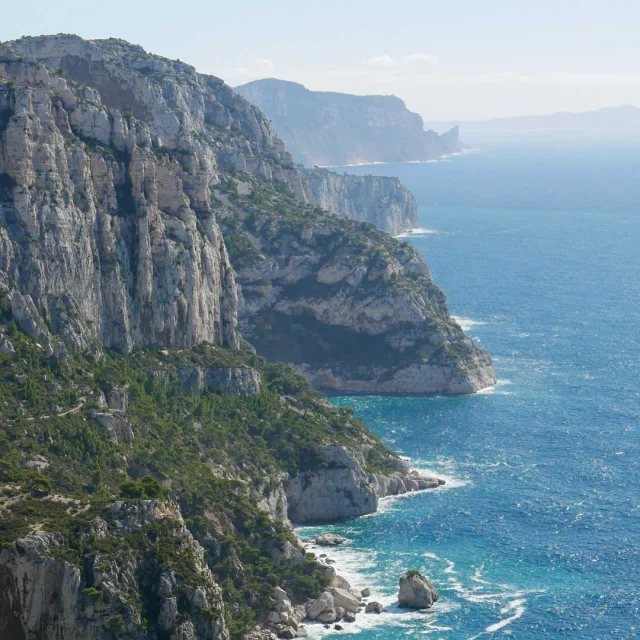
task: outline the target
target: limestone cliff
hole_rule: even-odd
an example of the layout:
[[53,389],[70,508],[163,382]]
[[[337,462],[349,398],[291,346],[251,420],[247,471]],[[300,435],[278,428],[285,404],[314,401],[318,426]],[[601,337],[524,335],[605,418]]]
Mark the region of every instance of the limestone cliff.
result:
[[372,223],[382,230],[394,235],[418,226],[418,209],[415,197],[397,178],[371,175],[363,176],[350,175],[346,173],[340,174],[323,169],[301,169],[301,175],[307,180],[308,188],[304,190],[308,195],[309,201],[318,204],[324,209],[354,220]]
[[72,35],[23,39],[0,48],[0,639],[115,638],[186,640],[242,640],[273,608],[274,585],[286,592],[275,629],[284,637],[305,636],[294,615],[283,627],[284,614],[321,594],[329,581],[317,563],[305,555],[288,527],[288,519],[308,521],[342,518],[374,511],[382,496],[437,486],[438,480],[417,476],[345,409],[334,408],[288,365],[264,361],[240,335],[240,328],[261,354],[298,366],[317,387],[412,393],[471,393],[494,380],[491,363],[451,319],[442,294],[415,251],[369,224],[340,217],[310,203],[308,181],[299,173],[263,115],[216,78],[199,75],[188,65],[159,58],[118,40],[86,42]]
[[[126,351],[136,344],[192,345],[217,340],[237,347],[235,281],[211,206],[211,185],[219,181],[220,164],[252,170],[271,179],[274,172],[284,178],[290,161],[263,116],[216,78],[197,75],[190,66],[149,56],[139,48],[117,41],[87,42],[73,36],[22,39],[2,48],[0,63],[0,275],[16,282],[19,293],[29,298],[44,321],[72,347],[85,348],[94,341]],[[298,174],[291,168],[289,182],[294,184]]]
[[235,89],[249,101],[261,109],[271,120],[278,134],[283,140],[296,161],[309,166],[328,166],[382,162],[426,161],[460,151],[457,127],[440,137],[435,131],[426,131],[421,117],[407,109],[403,101],[394,96],[364,96],[327,92],[310,91],[300,84],[274,79],[252,81]]
[[387,464],[391,465],[387,473],[366,472],[367,462],[362,450],[351,450],[344,447],[329,446],[322,449],[320,453],[324,463],[320,469],[300,473],[287,484],[287,496],[289,516],[294,521],[299,523],[312,522],[328,522],[376,512],[381,498],[417,491],[436,488],[445,482],[436,478],[423,476],[411,472],[408,463],[398,459],[388,459]]

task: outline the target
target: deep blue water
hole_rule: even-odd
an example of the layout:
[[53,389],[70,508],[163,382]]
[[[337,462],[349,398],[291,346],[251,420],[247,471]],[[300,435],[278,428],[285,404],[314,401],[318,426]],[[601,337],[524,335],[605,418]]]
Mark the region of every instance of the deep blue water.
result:
[[[383,616],[367,615],[340,635],[368,640],[393,640],[406,637],[443,638],[591,639],[640,638],[640,200],[639,189],[640,147],[596,145],[552,150],[510,144],[440,163],[349,168],[351,172],[399,175],[413,191],[421,204],[421,227],[436,231],[410,238],[432,268],[435,281],[446,291],[451,309],[481,346],[492,354],[500,382],[490,393],[454,398],[339,397],[334,402],[355,407],[357,414],[384,440],[420,468],[439,473],[451,481],[442,489],[384,502],[380,513],[329,527],[352,541],[331,554],[358,586],[371,586],[375,597],[390,605],[396,599],[398,578],[407,568],[419,568],[434,580],[442,599],[430,612],[402,612],[393,608]],[[319,528],[302,528],[300,535],[313,535]]]

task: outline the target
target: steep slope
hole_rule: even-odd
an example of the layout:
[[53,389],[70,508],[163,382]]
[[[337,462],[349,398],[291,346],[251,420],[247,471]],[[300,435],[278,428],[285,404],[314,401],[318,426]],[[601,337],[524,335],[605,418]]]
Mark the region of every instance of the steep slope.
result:
[[[51,334],[61,337],[68,349],[86,349],[95,343],[128,352],[135,344],[189,347],[208,341],[238,347],[237,292],[225,247],[233,243],[233,264],[245,286],[243,329],[261,353],[277,360],[295,362],[319,388],[417,393],[469,393],[495,382],[489,358],[468,340],[450,317],[441,293],[431,282],[427,268],[413,252],[366,225],[355,225],[307,206],[312,188],[295,166],[263,114],[214,77],[201,75],[184,63],[165,60],[119,40],[88,42],[71,35],[21,39],[4,47],[0,64],[0,185],[0,277],[17,285],[12,295],[13,311],[49,349],[57,348]],[[269,224],[261,231],[267,239],[222,237],[217,222],[223,217],[226,229],[237,229],[263,211],[247,193],[268,203]],[[229,207],[219,188],[233,182],[233,174],[256,184]],[[261,331],[268,324],[284,330],[301,322],[305,329],[292,343],[284,333]],[[297,241],[288,228],[309,226],[310,212],[318,218],[319,232],[309,227]],[[287,322],[273,322],[263,319],[265,313],[282,314]],[[254,296],[257,281],[276,285]],[[257,250],[259,267],[246,269]],[[337,206],[348,206],[346,196],[333,200]]]
[[393,96],[361,96],[346,94],[310,91],[300,84],[274,79],[252,81],[235,89],[251,103],[259,107],[270,119],[296,161],[309,166],[323,166],[381,162],[425,161],[460,151],[457,127],[441,137],[433,131],[425,131],[422,119],[419,115],[409,111],[402,100]]

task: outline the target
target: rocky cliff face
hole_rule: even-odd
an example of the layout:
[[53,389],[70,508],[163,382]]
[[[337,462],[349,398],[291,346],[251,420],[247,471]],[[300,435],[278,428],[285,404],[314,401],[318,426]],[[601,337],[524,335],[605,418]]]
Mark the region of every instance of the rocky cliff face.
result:
[[308,200],[319,205],[324,209],[353,220],[371,223],[394,236],[418,225],[418,209],[415,197],[397,178],[376,176],[360,176],[345,174],[340,174],[323,169],[301,169],[301,174],[308,184]]
[[402,100],[391,96],[360,96],[336,93],[310,91],[300,84],[274,79],[252,81],[235,89],[251,103],[259,107],[270,119],[296,161],[309,166],[324,166],[379,162],[425,161],[460,151],[457,127],[440,137],[435,131],[425,131],[421,116],[409,111]]
[[359,451],[336,446],[329,446],[322,449],[321,453],[324,468],[299,474],[288,483],[287,490],[288,512],[291,519],[297,523],[314,522],[329,522],[368,514],[377,511],[379,500],[385,497],[403,494],[409,492],[436,488],[445,482],[436,478],[423,476],[411,472],[408,464],[399,459],[389,459],[390,471],[386,473],[366,472],[366,457]]
[[71,346],[84,349],[94,341],[126,351],[136,344],[190,345],[217,340],[237,347],[235,281],[211,206],[211,185],[219,181],[220,165],[249,169],[272,180],[275,174],[295,185],[297,172],[285,169],[290,160],[262,115],[216,78],[197,75],[190,66],[149,56],[140,49],[118,41],[87,42],[72,36],[29,38],[3,46],[0,59],[0,274],[14,281],[22,295],[29,296],[44,321]]
[[297,365],[317,386],[405,392],[469,392],[492,382],[491,363],[450,318],[443,298],[416,252],[370,225],[342,218],[309,203],[308,186],[262,115],[220,81],[117,40],[87,42],[72,36],[26,38],[0,48],[0,550],[0,639],[117,638],[188,640],[240,640],[273,604],[263,585],[281,585],[295,607],[320,594],[328,581],[315,561],[305,556],[287,526],[288,519],[325,520],[372,512],[381,496],[436,486],[438,481],[413,474],[346,409],[335,409],[288,366],[264,361],[239,336],[238,323],[260,352]]

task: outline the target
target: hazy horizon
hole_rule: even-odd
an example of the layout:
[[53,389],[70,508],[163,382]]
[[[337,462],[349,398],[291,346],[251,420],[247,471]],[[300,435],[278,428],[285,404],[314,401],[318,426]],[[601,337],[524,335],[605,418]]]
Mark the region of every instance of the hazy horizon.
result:
[[330,0],[316,6],[285,0],[268,4],[252,0],[216,7],[198,0],[185,0],[177,13],[175,3],[166,0],[131,2],[115,0],[97,20],[94,8],[80,1],[14,3],[6,7],[0,30],[0,42],[23,36],[73,32],[86,39],[116,37],[131,41],[158,55],[180,59],[235,86],[256,79],[271,77],[298,82],[310,89],[367,95],[396,95],[426,120],[475,120],[586,111],[625,104],[640,105],[640,47],[634,28],[640,21],[640,6],[620,0],[581,3],[578,9],[547,0],[526,7],[500,0],[489,0],[481,6],[469,0],[447,4],[401,0],[392,6],[377,0],[365,3],[347,3]]

